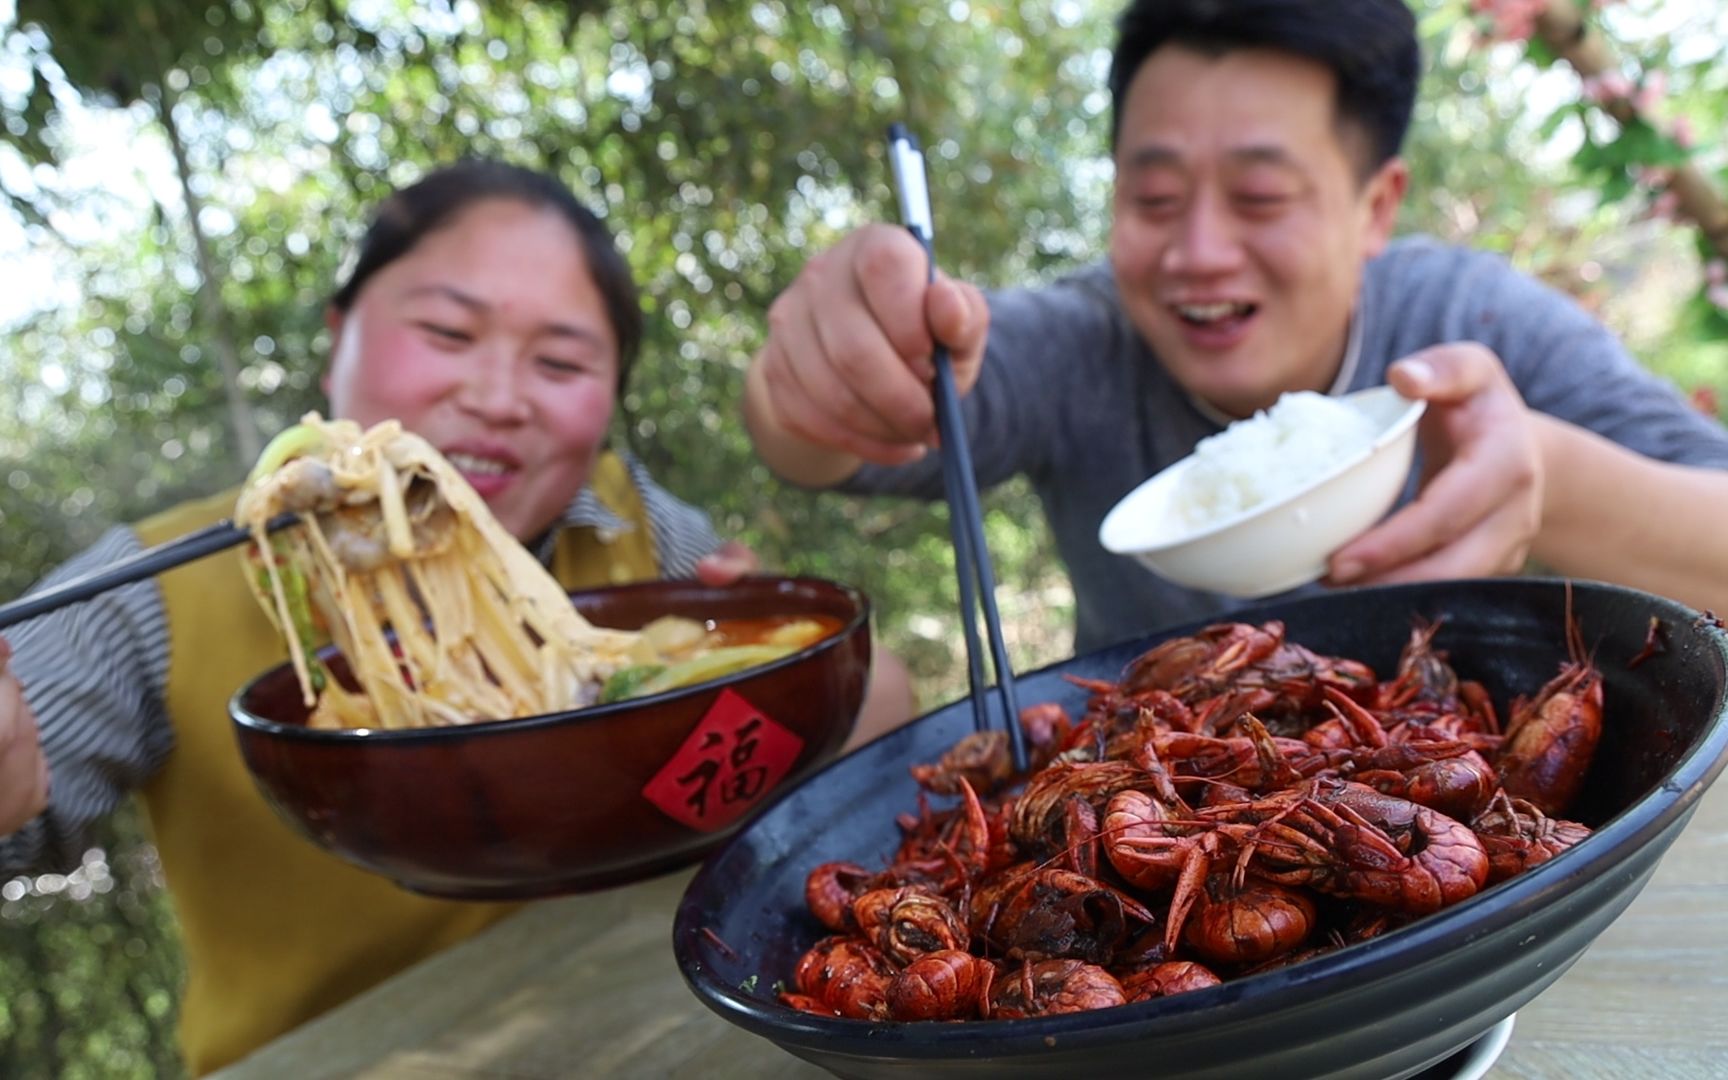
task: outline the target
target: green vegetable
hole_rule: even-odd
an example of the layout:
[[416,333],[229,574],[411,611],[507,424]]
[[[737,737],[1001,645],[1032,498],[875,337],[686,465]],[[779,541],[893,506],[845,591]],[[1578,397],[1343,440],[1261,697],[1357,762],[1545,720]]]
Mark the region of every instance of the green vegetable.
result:
[[[275,559],[291,624],[290,630],[298,640],[307,659],[313,691],[322,691],[325,684],[325,671],[314,655],[319,642],[316,621],[311,602],[309,585],[305,576],[294,568],[280,542],[272,542],[272,555]],[[264,596],[271,595],[271,585],[267,568],[261,566],[256,569],[259,592]]]
[[660,664],[646,664],[623,668],[613,674],[603,683],[598,700],[601,705],[642,695],[642,687],[647,681],[665,670],[665,666]]
[[297,424],[282,431],[266,445],[246,480],[247,485],[251,485],[264,476],[275,471],[292,459],[320,450],[325,445],[324,436],[317,429],[305,424]]
[[796,651],[794,647],[785,645],[740,645],[720,648],[670,665],[642,686],[640,692],[643,696],[717,678],[780,658]]

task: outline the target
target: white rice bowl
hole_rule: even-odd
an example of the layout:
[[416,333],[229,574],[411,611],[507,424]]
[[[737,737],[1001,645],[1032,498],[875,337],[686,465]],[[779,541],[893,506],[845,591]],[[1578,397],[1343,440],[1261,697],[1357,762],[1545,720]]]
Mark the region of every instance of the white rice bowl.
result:
[[1329,554],[1371,526],[1394,505],[1410,474],[1423,402],[1406,400],[1387,385],[1334,398],[1308,393],[1286,395],[1265,412],[1236,423],[1198,444],[1194,452],[1140,484],[1104,516],[1098,538],[1105,551],[1132,557],[1158,575],[1187,587],[1245,598],[1271,596],[1322,577]]
[[1190,467],[1180,476],[1173,505],[1186,526],[1197,531],[1234,517],[1250,509],[1303,488],[1352,459],[1368,454],[1379,429],[1364,413],[1339,400],[1309,390],[1282,394],[1272,408],[1238,421],[1196,445]]

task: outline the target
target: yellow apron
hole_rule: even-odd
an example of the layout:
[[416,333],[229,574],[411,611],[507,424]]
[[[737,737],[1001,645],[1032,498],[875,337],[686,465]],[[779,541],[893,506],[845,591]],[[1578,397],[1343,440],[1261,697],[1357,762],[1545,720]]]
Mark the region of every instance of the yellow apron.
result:
[[[516,904],[453,902],[422,897],[327,854],[283,825],[259,795],[239,756],[227,713],[228,699],[249,678],[286,659],[285,646],[244,583],[240,554],[228,551],[161,575],[171,650],[165,702],[177,736],[171,757],[143,790],[154,838],[182,928],[189,976],[181,1007],[181,1039],[188,1067],[195,1076],[214,1070],[405,968],[517,910]],[[658,576],[646,513],[621,461],[607,453],[598,460],[589,486],[607,507],[635,528],[602,538],[593,528],[565,529],[557,537],[552,572],[568,590]],[[136,526],[142,542],[151,546],[231,515],[234,491],[179,507]]]

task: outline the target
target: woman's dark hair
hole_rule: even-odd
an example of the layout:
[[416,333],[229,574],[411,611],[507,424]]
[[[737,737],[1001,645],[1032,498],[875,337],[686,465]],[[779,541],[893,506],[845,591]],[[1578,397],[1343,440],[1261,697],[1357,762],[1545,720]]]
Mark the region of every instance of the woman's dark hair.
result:
[[1365,162],[1364,176],[1398,153],[1413,110],[1421,62],[1413,15],[1404,0],[1132,0],[1118,21],[1118,38],[1110,78],[1113,107],[1112,146],[1119,135],[1126,95],[1136,72],[1157,49],[1167,44],[1178,44],[1213,56],[1244,47],[1274,49],[1308,59],[1327,67],[1337,79],[1337,118],[1357,125],[1368,138],[1369,160]]
[[540,172],[494,160],[466,159],[432,172],[410,186],[398,190],[379,204],[361,241],[355,265],[329,301],[338,311],[348,312],[368,278],[412,249],[421,239],[445,225],[472,204],[489,199],[513,199],[537,208],[556,209],[570,224],[579,236],[590,272],[602,296],[618,345],[618,389],[620,397],[640,348],[643,332],[643,316],[636,284],[608,229],[561,181]]

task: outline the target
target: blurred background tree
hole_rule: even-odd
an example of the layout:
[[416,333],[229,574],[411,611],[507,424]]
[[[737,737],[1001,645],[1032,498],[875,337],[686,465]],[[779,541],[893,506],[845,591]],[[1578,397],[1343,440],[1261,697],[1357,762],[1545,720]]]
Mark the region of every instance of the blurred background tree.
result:
[[[650,338],[616,429],[664,481],[779,568],[856,582],[875,599],[879,639],[909,660],[927,705],[960,693],[953,571],[941,510],[891,501],[817,496],[780,486],[753,459],[733,406],[768,303],[810,254],[862,221],[894,217],[881,136],[889,121],[905,120],[927,147],[943,267],[989,286],[1045,278],[1102,254],[1108,225],[1108,47],[1115,0],[910,5],[887,0],[497,3],[454,0],[0,0],[0,526],[7,536],[0,595],[8,598],[112,524],[238,480],[263,436],[321,404],[322,304],[370,205],[388,190],[466,152],[555,170],[610,221],[645,288]],[[1711,244],[1668,192],[1683,165],[1720,189],[1728,115],[1727,20],[1708,3],[1650,0],[1592,11],[1589,24],[1629,83],[1584,83],[1540,37],[1541,17],[1593,7],[1558,1],[1416,0],[1430,67],[1408,150],[1415,177],[1403,227],[1495,249],[1594,308],[1650,365],[1709,403],[1728,391],[1728,294]],[[134,812],[124,812],[73,871],[0,882],[0,1077],[173,1076],[173,1008],[181,973],[170,909]],[[985,499],[1010,649],[1022,671],[1068,655],[1072,601],[1029,491],[1011,483]]]

